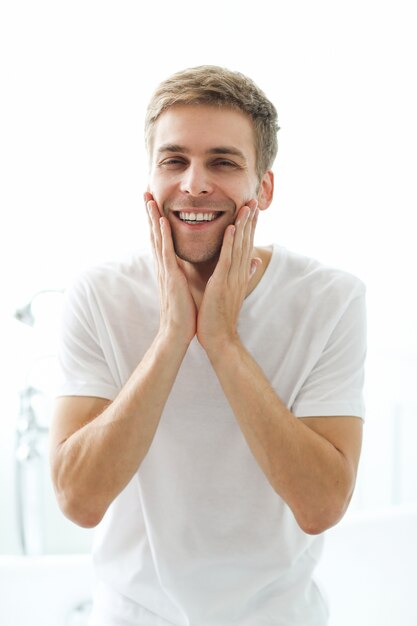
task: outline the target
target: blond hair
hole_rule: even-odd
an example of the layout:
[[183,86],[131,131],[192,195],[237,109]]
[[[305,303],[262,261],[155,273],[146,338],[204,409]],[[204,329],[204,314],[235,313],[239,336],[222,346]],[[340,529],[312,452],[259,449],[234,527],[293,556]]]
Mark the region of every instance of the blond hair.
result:
[[238,109],[249,115],[254,125],[256,157],[256,171],[260,181],[266,171],[271,169],[276,156],[278,147],[277,138],[278,127],[277,112],[274,106],[252,80],[244,75],[218,66],[204,65],[175,73],[160,84],[154,93],[148,105],[145,121],[145,142],[149,154],[152,148],[152,134],[155,123],[161,114],[170,107],[176,104],[210,104],[218,106],[224,106]]

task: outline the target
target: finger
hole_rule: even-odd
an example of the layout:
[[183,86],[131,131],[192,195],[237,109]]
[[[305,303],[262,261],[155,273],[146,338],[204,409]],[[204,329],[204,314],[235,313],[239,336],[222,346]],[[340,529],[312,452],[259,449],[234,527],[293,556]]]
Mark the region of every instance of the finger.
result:
[[256,206],[251,220],[249,238],[249,242],[248,251],[250,256],[252,255],[254,246],[254,239],[257,222],[259,214],[259,208],[257,207]]
[[234,244],[236,248],[235,252],[241,253],[241,245],[243,240],[243,236],[246,224],[250,214],[250,209],[247,205],[243,205],[239,211],[237,218],[235,222],[236,230]]
[[150,230],[150,236],[152,244],[152,247],[154,247],[155,241],[154,243],[153,223],[151,215],[151,210],[149,204],[148,206],[149,200],[150,199],[145,199],[145,194],[144,194],[146,213]]
[[257,202],[254,203],[251,201],[250,213],[246,222],[245,227],[243,234],[242,246],[241,267],[243,271],[247,270],[249,266],[253,247],[254,225],[254,218],[257,207]]
[[244,230],[251,211],[250,207],[247,205],[243,205],[240,210],[237,217],[235,224],[236,226],[237,234],[241,237]]
[[149,201],[147,204],[148,212],[151,222],[153,229],[154,235],[160,236],[160,225],[159,221],[162,216],[159,207],[155,201]]
[[223,276],[227,280],[232,261],[232,252],[234,244],[234,240],[236,232],[236,225],[229,225],[226,229],[223,238],[222,248],[221,249],[219,258],[213,275]]
[[155,202],[156,201],[150,201],[147,203],[148,215],[149,219],[151,228],[151,238],[153,246],[154,251],[159,268],[162,269],[163,262],[162,253],[162,238],[160,226],[159,221],[160,218],[159,211]]
[[144,200],[146,209],[147,209],[147,214],[149,223],[151,230],[151,239],[153,239],[153,229],[152,214],[151,216],[152,211],[150,211],[149,202],[155,202],[156,205],[156,203],[153,196],[151,192],[147,191],[146,190],[143,195]]
[[164,217],[159,218],[160,229],[162,240],[162,255],[163,261],[168,270],[171,269],[171,270],[178,267],[172,236],[171,228],[168,219]]
[[148,202],[153,201],[158,211],[159,215],[160,216],[164,216],[163,210],[160,208],[154,197],[152,193],[148,191],[144,192],[143,197],[145,202],[145,206],[147,206]]
[[252,277],[261,266],[262,265],[262,261],[263,260],[258,257],[254,257],[256,258],[251,259],[249,274],[248,279],[250,280]]
[[147,210],[152,236],[156,244],[158,237],[158,230],[156,227],[157,221],[159,218],[159,213],[156,208],[154,200],[147,203]]
[[234,238],[234,242],[232,254],[232,260],[231,275],[235,281],[240,276],[246,276],[246,268],[242,275],[242,265],[247,266],[247,260],[241,258],[244,251],[244,241],[245,231],[250,215],[251,210],[248,205],[244,205],[240,210],[236,222],[236,233]]

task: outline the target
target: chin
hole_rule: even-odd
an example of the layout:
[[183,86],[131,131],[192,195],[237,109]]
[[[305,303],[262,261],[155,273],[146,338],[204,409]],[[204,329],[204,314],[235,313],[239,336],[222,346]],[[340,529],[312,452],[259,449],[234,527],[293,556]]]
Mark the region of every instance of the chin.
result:
[[194,250],[188,249],[184,246],[178,246],[174,245],[175,252],[178,257],[182,260],[189,263],[196,264],[200,264],[216,262],[218,261],[220,254],[221,247],[218,246],[210,248],[208,247],[204,250]]

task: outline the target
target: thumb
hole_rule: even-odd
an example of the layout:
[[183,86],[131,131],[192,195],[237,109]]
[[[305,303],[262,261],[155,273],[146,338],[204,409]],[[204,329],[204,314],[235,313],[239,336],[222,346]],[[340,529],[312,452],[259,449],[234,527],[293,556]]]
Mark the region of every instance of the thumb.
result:
[[252,277],[259,268],[261,267],[262,263],[262,259],[258,258],[260,257],[256,257],[252,259],[251,260],[249,275],[249,278],[253,278]]

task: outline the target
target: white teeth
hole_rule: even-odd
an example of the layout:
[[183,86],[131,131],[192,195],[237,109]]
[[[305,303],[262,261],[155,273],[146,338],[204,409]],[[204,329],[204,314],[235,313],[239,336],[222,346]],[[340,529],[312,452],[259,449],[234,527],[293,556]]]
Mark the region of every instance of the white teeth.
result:
[[216,218],[217,214],[215,213],[195,213],[179,212],[179,216],[181,220],[188,221],[211,221]]

